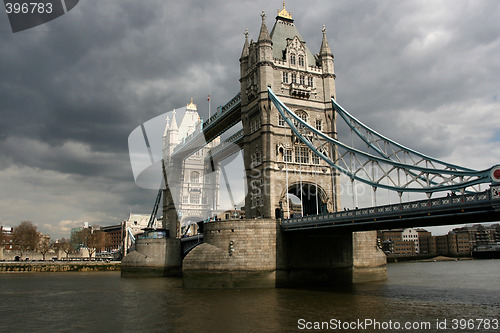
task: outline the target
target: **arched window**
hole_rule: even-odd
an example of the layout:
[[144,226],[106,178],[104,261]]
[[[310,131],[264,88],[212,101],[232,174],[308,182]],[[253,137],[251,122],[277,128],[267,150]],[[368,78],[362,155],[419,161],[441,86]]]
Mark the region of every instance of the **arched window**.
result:
[[277,152],[278,157],[278,161],[284,161],[284,150],[283,146],[279,146]]
[[[299,111],[295,111],[296,115],[300,117],[304,122],[307,122],[308,120],[308,114],[305,112],[301,110],[297,110]],[[297,121],[295,120],[294,119],[295,126],[297,126],[299,125]]]
[[190,182],[193,183],[199,183],[200,179],[200,173],[196,171],[192,171],[194,172],[191,172],[190,177]]
[[307,120],[308,116],[306,112],[302,111],[298,111],[297,115],[304,121],[307,122]]
[[291,54],[290,57],[290,63],[293,65],[297,64],[296,63],[296,58],[295,54]]
[[303,55],[299,55],[298,60],[299,66],[304,66],[304,57]]

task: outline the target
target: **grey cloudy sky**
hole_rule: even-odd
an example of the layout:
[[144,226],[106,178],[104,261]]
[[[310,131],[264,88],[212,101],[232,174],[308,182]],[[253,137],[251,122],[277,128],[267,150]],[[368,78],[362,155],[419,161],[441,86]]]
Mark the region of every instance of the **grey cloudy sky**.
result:
[[[203,116],[207,114],[206,94],[211,93],[213,105],[223,104],[239,91],[239,63],[245,27],[249,29],[251,38],[257,39],[262,10],[266,10],[268,28],[272,27],[280,1],[248,1],[82,0],[75,8],[64,16],[39,27],[13,34],[3,11],[0,16],[0,224],[15,225],[24,220],[32,220],[44,232],[56,237],[68,236],[70,228],[87,221],[92,224],[109,225],[121,222],[130,212],[147,213],[152,209],[156,193],[135,186],[128,156],[127,138],[131,131],[142,123],[165,112],[184,105],[193,97]],[[335,57],[338,101],[353,114],[375,129],[400,142],[434,157],[473,168],[484,169],[500,162],[500,24],[500,1],[394,1],[286,1],[300,32],[314,54],[320,50],[322,24],[326,25],[329,42]]]

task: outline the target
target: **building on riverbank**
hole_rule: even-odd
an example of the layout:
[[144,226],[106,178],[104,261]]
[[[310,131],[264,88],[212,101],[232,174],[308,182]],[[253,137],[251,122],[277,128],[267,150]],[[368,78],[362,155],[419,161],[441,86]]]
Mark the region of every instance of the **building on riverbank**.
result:
[[6,250],[12,250],[13,246],[12,241],[13,232],[13,228],[9,226],[2,226],[4,225],[0,226],[0,248],[2,248]]
[[479,247],[483,247],[492,246],[500,242],[500,224],[485,225],[481,224],[456,228],[444,235],[432,236],[431,233],[424,229],[411,229],[413,228],[385,230],[378,231],[378,237],[380,245],[386,254],[393,256],[428,255],[461,256],[470,256],[472,252]]
[[422,250],[426,251],[429,237],[431,233],[424,229],[404,228],[406,229],[400,229],[384,230],[378,231],[378,238],[383,250],[387,254],[392,254],[404,256],[411,255],[420,254]]

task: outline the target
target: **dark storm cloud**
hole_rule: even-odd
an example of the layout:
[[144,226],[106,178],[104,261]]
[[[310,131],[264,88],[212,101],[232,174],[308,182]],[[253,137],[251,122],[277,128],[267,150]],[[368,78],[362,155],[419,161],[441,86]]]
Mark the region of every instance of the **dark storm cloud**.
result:
[[[62,214],[47,214],[58,208],[33,199],[33,208],[51,217],[47,224],[52,225],[61,220],[88,220],[108,224],[126,216],[129,209],[142,212],[150,211],[155,194],[135,187],[128,157],[127,137],[133,129],[149,119],[184,105],[193,96],[203,118],[208,116],[206,97],[211,94],[214,107],[226,102],[239,91],[239,58],[244,39],[243,32],[247,27],[253,40],[259,35],[261,9],[266,11],[268,29],[272,28],[276,11],[282,2],[254,1],[159,1],[110,0],[106,1],[82,1],[69,13],[45,25],[15,34],[7,33],[7,16],[0,18],[2,46],[0,50],[0,179],[12,189],[10,197],[31,184],[35,190],[43,189],[49,198],[57,201],[58,193],[71,194],[77,183],[82,209]],[[364,122],[383,133],[409,146],[438,157],[449,156],[462,161],[458,151],[468,144],[478,153],[477,164],[491,163],[483,156],[490,131],[492,139],[496,132],[490,118],[499,101],[493,98],[499,94],[500,50],[497,19],[500,15],[500,5],[495,1],[462,1],[453,3],[438,1],[317,1],[306,2],[300,1],[287,2],[300,32],[313,53],[318,53],[321,42],[321,26],[325,24],[330,45],[335,56],[338,101]],[[18,218],[21,208],[9,209],[0,214],[0,223]],[[32,172],[30,178],[23,178],[16,168]],[[55,176],[52,186],[44,186]],[[9,196],[3,191],[0,199]]]

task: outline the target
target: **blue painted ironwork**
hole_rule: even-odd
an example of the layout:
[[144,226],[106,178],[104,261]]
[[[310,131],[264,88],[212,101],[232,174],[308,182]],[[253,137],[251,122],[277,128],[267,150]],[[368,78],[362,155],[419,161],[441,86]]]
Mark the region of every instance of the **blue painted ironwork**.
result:
[[[480,171],[463,168],[450,167],[453,165],[444,163],[444,168],[421,166],[417,164],[407,164],[400,161],[395,161],[384,156],[379,157],[354,148],[326,135],[303,120],[293,112],[268,88],[268,95],[280,114],[296,136],[315,154],[329,165],[352,179],[362,182],[376,188],[382,188],[400,192],[422,192],[430,194],[441,191],[456,191],[463,190],[468,187],[484,183],[493,183],[492,172],[497,166]],[[336,154],[334,159],[328,158],[319,148],[326,144],[331,145]],[[325,142],[316,148],[312,143],[310,137],[314,137]],[[358,167],[352,168],[351,162],[347,162],[348,158],[357,162]],[[410,181],[402,182],[401,175],[409,177]],[[382,174],[378,179],[374,175],[374,170]],[[300,131],[294,123],[300,125]],[[367,171],[371,168],[372,172]],[[436,163],[438,160],[433,159]]]
[[[332,104],[334,109],[341,117],[344,121],[357,136],[379,155],[385,158],[398,162],[406,163],[407,160],[411,161],[414,165],[424,165],[427,167],[435,168],[435,163],[446,169],[472,171],[474,170],[445,162],[426,155],[402,145],[386,137],[367,126],[352,115],[332,98]],[[438,184],[429,179],[422,178],[420,179],[436,185]],[[410,175],[417,176],[411,172],[409,172]]]
[[360,227],[366,230],[373,230],[373,225],[384,223],[384,220],[393,222],[396,225],[406,222],[411,222],[411,219],[429,219],[435,216],[447,216],[455,219],[455,223],[460,223],[460,215],[465,216],[472,216],[475,214],[482,214],[487,217],[491,221],[497,220],[500,216],[500,196],[497,188],[492,188],[486,191],[461,195],[457,195],[425,200],[351,210],[325,214],[291,218],[281,222],[281,228],[285,231],[330,228],[345,228]]
[[[474,172],[474,170],[442,161],[424,154],[402,145],[386,137],[372,129],[353,116],[341,106],[332,98],[332,103],[333,107],[349,127],[371,148],[384,158],[393,160],[393,161],[405,163],[405,159],[400,157],[398,154],[402,153],[409,157],[415,165],[426,164],[426,167],[435,163],[442,165],[445,169],[470,171]],[[411,156],[414,155],[421,159],[420,160],[416,160]],[[364,130],[364,134],[360,132]]]

